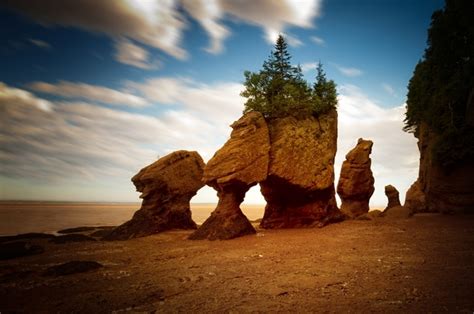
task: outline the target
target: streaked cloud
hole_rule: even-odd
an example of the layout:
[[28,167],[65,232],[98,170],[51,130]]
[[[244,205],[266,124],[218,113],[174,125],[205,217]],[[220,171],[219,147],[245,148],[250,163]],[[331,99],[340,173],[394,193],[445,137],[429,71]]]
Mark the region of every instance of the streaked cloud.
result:
[[[284,36],[290,46],[295,47],[299,47],[303,45],[303,42],[295,36],[288,34],[283,33],[282,35]],[[273,44],[276,41],[272,41]]]
[[[81,0],[69,1],[43,0],[40,4],[25,0],[5,0],[4,4],[21,12],[44,25],[55,25],[76,27],[89,31],[107,34],[112,38],[124,38],[135,41],[148,46],[160,49],[178,59],[186,59],[188,54],[182,47],[183,31],[189,26],[189,22],[182,13],[181,7],[204,28],[210,38],[210,45],[204,49],[210,53],[217,54],[224,50],[224,41],[232,32],[224,25],[223,20],[229,18],[261,27],[264,31],[264,36],[266,40],[273,43],[278,34],[285,34],[285,30],[289,27],[296,27],[309,28],[313,27],[313,19],[319,16],[323,0],[283,0],[279,1],[267,0],[256,1],[252,0],[152,0],[148,1],[132,0],[101,1]],[[303,42],[287,33],[289,45],[300,46]],[[143,69],[145,64],[143,59],[139,60],[132,61]],[[129,61],[131,58],[121,58]],[[123,48],[122,44],[116,48]]]
[[45,41],[37,39],[29,38],[28,40],[34,45],[43,49],[51,49],[51,45]]
[[89,31],[107,34],[113,38],[120,37],[132,39],[146,45],[160,49],[179,59],[187,58],[187,53],[180,46],[182,32],[186,24],[178,10],[176,1],[171,0],[157,1],[141,1],[137,0],[129,1],[124,0],[108,1],[81,0],[69,1],[43,0],[34,4],[28,0],[6,0],[2,2],[10,7],[20,11],[42,24],[52,26],[56,25],[77,27]]
[[228,0],[224,0],[221,5],[226,13],[234,17],[254,25],[262,27],[265,33],[265,37],[269,42],[273,43],[278,35],[285,32],[285,29],[289,26],[307,28],[313,27],[313,19],[320,15],[322,4],[322,0],[285,0],[281,1],[263,0],[259,1],[249,0],[238,1]]
[[[207,161],[225,141],[230,130],[229,124],[240,116],[243,104],[236,97],[233,84],[212,86],[190,87],[190,91],[184,90],[185,96],[181,99],[182,107],[167,110],[156,116],[145,115],[107,108],[84,102],[49,102],[27,91],[11,87],[1,83],[0,88],[0,107],[2,114],[0,120],[0,162],[2,166],[0,174],[5,177],[36,179],[44,181],[97,180],[112,181],[119,178],[128,184],[130,177],[144,166],[154,161],[157,157],[179,149],[197,150]],[[224,95],[230,95],[225,100],[233,99],[235,110],[216,105],[222,103]],[[229,112],[233,112],[234,116],[230,116]],[[185,89],[187,83],[182,83]]]
[[325,46],[326,44],[325,40],[323,38],[316,36],[311,36],[310,39],[312,42],[320,46]]
[[45,112],[50,111],[52,107],[52,103],[46,100],[38,98],[31,93],[25,90],[16,88],[9,86],[2,82],[0,82],[0,103],[3,107],[8,104],[15,104],[26,108],[31,107]]
[[220,21],[225,13],[222,9],[218,0],[183,0],[182,3],[187,12],[195,19],[196,19],[209,35],[211,41],[210,46],[204,49],[209,53],[216,54],[220,53],[224,50],[223,43],[224,39],[230,35],[230,32]]
[[346,67],[336,64],[333,63],[333,64],[339,72],[345,76],[350,77],[354,77],[361,76],[363,73],[363,71],[357,68],[353,67]]
[[129,65],[139,68],[149,70],[158,68],[158,62],[156,61],[152,62],[150,59],[149,52],[141,47],[137,45],[126,39],[122,39],[117,41],[115,45],[116,49],[116,53],[115,58],[118,62]]
[[394,89],[390,84],[386,83],[382,83],[381,85],[384,91],[390,95],[395,97],[396,95],[396,93]]
[[34,82],[28,85],[29,88],[35,91],[59,96],[72,99],[79,99],[98,102],[115,105],[121,105],[133,107],[143,107],[149,105],[149,104],[144,98],[128,93],[105,87],[82,83],[63,81],[58,82],[60,83],[54,84],[43,82]]
[[126,85],[130,91],[141,95],[149,101],[169,105],[179,105],[191,113],[208,120],[213,123],[218,120],[222,120],[226,121],[225,126],[239,117],[243,110],[244,99],[239,95],[243,87],[240,83],[227,82],[208,84],[199,83],[191,79],[183,78],[157,77],[141,82],[128,82]]
[[311,70],[315,70],[317,68],[318,64],[317,62],[309,62],[307,63],[303,63],[301,64],[301,68],[303,72],[307,72]]

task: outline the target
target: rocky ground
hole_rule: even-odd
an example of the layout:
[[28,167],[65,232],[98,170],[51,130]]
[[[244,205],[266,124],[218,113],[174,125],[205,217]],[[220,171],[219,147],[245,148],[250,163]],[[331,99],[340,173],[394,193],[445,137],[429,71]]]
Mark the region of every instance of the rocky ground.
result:
[[[369,221],[348,221],[317,229],[258,230],[257,234],[226,241],[192,241],[185,239],[193,231],[173,231],[138,239],[112,242],[93,241],[52,243],[50,238],[41,238],[28,241],[45,249],[41,254],[0,261],[0,312],[85,312],[89,313],[137,311],[154,312],[344,312],[474,312],[474,216],[446,216],[425,214],[402,220],[377,219]],[[73,261],[89,261],[98,263],[74,263],[62,264]]]

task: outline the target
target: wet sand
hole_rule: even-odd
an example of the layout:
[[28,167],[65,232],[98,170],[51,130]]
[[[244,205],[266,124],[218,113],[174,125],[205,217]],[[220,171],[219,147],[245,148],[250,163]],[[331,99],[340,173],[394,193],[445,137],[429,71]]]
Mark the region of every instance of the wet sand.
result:
[[[148,237],[119,242],[90,242],[59,245],[48,243],[44,240],[33,240],[47,250],[42,254],[0,262],[0,312],[20,311],[33,312],[81,312],[86,313],[109,312],[230,312],[387,312],[391,313],[420,312],[473,313],[474,306],[474,216],[419,215],[405,220],[348,221],[316,229],[258,230],[258,234],[227,241],[186,241],[190,231],[172,231]],[[89,272],[59,277],[50,277],[42,275],[47,267],[74,260],[87,260],[100,262],[105,267]]]

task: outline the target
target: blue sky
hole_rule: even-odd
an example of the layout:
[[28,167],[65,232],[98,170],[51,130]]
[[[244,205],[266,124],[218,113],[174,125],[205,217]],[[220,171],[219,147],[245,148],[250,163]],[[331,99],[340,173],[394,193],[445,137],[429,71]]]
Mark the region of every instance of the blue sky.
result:
[[[372,206],[384,205],[383,185],[390,184],[397,186],[402,194],[416,178],[418,157],[415,138],[401,131],[407,82],[426,45],[426,36],[432,12],[443,6],[443,1],[370,1],[320,0],[297,1],[165,0],[159,1],[35,1],[17,0],[0,7],[0,104],[2,109],[0,182],[2,199],[32,199],[130,201],[139,200],[129,177],[158,157],[177,149],[198,150],[207,161],[231,134],[228,125],[239,117],[245,100],[239,97],[244,70],[258,70],[271,51],[273,38],[280,33],[287,37],[294,63],[302,65],[307,80],[313,81],[315,63],[321,60],[329,77],[337,82],[339,95],[339,143],[336,168],[340,168],[344,156],[360,137],[374,139],[373,168],[376,181],[376,192],[372,200]],[[216,201],[214,190],[202,190],[194,200],[201,202]],[[245,200],[250,203],[263,202],[255,187]]]

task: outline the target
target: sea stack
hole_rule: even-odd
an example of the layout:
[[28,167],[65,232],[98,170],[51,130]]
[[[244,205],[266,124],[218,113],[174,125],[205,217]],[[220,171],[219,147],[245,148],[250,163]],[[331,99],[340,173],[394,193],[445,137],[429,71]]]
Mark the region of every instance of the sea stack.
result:
[[196,223],[191,219],[190,200],[204,184],[202,182],[204,163],[200,155],[194,151],[179,150],[163,157],[152,164],[142,169],[132,179],[137,191],[141,192],[142,204],[140,209],[136,212],[131,220],[119,226],[103,239],[107,240],[123,240],[150,235],[171,229],[196,229]]
[[385,185],[385,195],[387,196],[388,202],[387,207],[384,209],[386,210],[394,207],[401,206],[401,204],[399,198],[399,192],[395,187],[391,185],[387,185],[386,187]]
[[341,211],[352,219],[369,211],[369,201],[374,191],[374,178],[371,169],[371,161],[370,156],[373,144],[372,141],[359,138],[356,146],[346,155],[346,159],[343,163],[337,188],[337,192],[340,197],[342,202],[341,207]]
[[219,240],[230,239],[249,234],[255,234],[255,230],[239,207],[243,200],[249,188],[266,179],[269,159],[270,144],[268,127],[262,114],[258,112],[249,112],[231,125],[233,130],[230,139],[215,154],[209,161],[204,170],[203,182],[215,189],[219,198],[217,206],[210,217],[188,238],[194,240],[200,239]]
[[331,219],[341,216],[335,201],[334,178],[334,160],[337,148],[337,113],[335,109],[317,117],[312,116],[302,119],[291,117],[279,118],[268,121],[270,133],[271,148],[267,179],[260,183],[261,191],[267,203],[264,216],[261,222],[260,226],[264,228],[285,228],[319,226],[323,225]]

